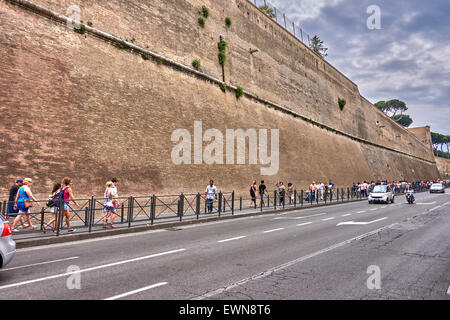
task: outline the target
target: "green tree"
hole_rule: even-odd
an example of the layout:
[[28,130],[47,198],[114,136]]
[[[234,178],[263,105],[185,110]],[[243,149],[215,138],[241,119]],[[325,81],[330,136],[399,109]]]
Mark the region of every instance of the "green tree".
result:
[[403,114],[403,112],[407,111],[408,109],[405,102],[402,101],[397,99],[392,99],[394,100],[384,101],[380,101],[376,103],[375,104],[376,107],[392,118],[398,114],[398,113]]
[[324,58],[329,55],[326,53],[328,49],[323,46],[323,42],[316,34],[310,41],[310,48],[317,54],[323,58]]
[[391,118],[394,120],[403,126],[403,127],[408,128],[413,122],[412,118],[408,115],[404,114],[399,114],[401,115],[395,115]]
[[275,14],[273,10],[266,5],[262,5],[264,6],[260,6],[259,9],[262,11],[268,16],[273,19],[274,17],[275,19]]

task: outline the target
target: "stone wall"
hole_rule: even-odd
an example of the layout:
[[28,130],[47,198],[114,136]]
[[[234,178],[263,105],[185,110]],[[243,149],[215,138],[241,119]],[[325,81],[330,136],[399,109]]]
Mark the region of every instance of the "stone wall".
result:
[[450,159],[440,158],[441,157],[436,157],[436,163],[442,179],[449,179],[450,177]]
[[[300,188],[305,187],[313,180],[333,179],[339,185],[346,186],[357,180],[388,179],[430,179],[438,175],[433,157],[426,146],[413,135],[386,117],[360,95],[356,85],[245,1],[201,1],[188,0],[166,1],[63,1],[38,0],[32,1],[63,15],[71,4],[80,4],[83,22],[91,21],[95,27],[126,39],[187,65],[195,58],[201,58],[202,72],[221,79],[221,70],[217,60],[218,34],[224,34],[227,44],[226,82],[241,86],[258,96],[284,106],[329,126],[377,144],[401,151],[409,156],[355,141],[270,108],[254,99],[243,97],[238,101],[232,92],[223,93],[217,85],[201,80],[187,73],[142,58],[89,35],[80,35],[62,25],[1,0],[0,5],[0,141],[0,193],[5,193],[16,176],[30,176],[36,180],[34,187],[38,192],[46,192],[54,182],[67,175],[74,178],[76,192],[83,195],[100,194],[106,181],[114,176],[120,179],[122,193],[165,193],[202,191],[211,177],[222,190],[246,192],[250,181],[264,178],[270,187],[278,180],[292,181]],[[203,131],[212,128],[224,133],[228,129],[280,129],[280,169],[277,175],[260,177],[260,165],[183,165],[175,165],[171,160],[172,147],[171,134],[176,129],[193,130],[194,121],[203,121]],[[197,25],[198,11],[202,4],[208,5],[211,13],[204,30]],[[340,111],[337,102],[338,96],[347,100],[344,111]],[[233,26],[227,30],[224,22],[226,15],[233,19]],[[250,55],[249,48],[258,48],[259,52]]]

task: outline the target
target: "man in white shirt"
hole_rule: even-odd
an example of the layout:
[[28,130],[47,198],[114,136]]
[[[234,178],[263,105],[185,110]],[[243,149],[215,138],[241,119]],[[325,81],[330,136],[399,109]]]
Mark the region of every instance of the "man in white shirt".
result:
[[206,187],[206,191],[205,192],[208,209],[208,213],[212,213],[213,207],[213,203],[216,198],[217,201],[217,188],[213,185],[214,181],[212,180],[210,180],[210,184]]

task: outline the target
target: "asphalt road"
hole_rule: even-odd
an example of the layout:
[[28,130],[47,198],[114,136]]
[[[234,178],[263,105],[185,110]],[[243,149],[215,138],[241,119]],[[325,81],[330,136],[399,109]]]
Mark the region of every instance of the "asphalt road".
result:
[[418,194],[416,204],[407,205],[404,196],[398,197],[393,205],[370,205],[366,202],[361,202],[251,217],[152,231],[47,246],[19,249],[12,263],[0,272],[0,299],[190,299],[291,299],[450,299],[450,192],[444,194]]

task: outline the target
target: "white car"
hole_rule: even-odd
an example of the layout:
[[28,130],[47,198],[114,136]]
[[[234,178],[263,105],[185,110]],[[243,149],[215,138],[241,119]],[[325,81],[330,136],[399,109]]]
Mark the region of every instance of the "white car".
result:
[[430,193],[445,193],[445,189],[443,185],[444,184],[438,183],[433,183],[431,187],[430,188]]
[[12,238],[11,228],[9,223],[0,215],[0,268],[2,268],[8,264],[13,258],[15,254],[16,250],[16,244]]
[[373,189],[369,194],[368,200],[369,204],[380,202],[385,203],[394,203],[394,195],[390,187],[386,185],[375,185]]

